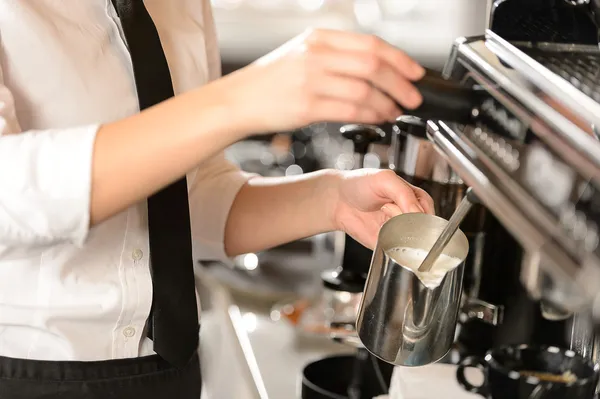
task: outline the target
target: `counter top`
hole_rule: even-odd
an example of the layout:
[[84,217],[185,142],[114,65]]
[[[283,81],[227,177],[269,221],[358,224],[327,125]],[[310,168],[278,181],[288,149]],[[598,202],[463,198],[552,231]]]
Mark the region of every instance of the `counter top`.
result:
[[[325,339],[318,339],[299,336],[292,326],[283,321],[274,322],[270,317],[271,301],[253,298],[228,287],[205,269],[199,277],[209,293],[209,298],[202,298],[203,307],[208,304],[210,317],[203,316],[202,328],[205,364],[211,364],[211,370],[204,372],[208,399],[220,399],[226,397],[234,397],[238,399],[262,399],[299,398],[299,392],[302,370],[308,362],[333,354],[351,353],[353,348]],[[320,270],[308,270],[316,276],[317,283]],[[227,383],[238,386],[234,391]],[[286,259],[297,255],[287,254]],[[308,261],[307,267],[313,267]]]
[[[201,352],[205,384],[202,399],[221,399],[225,398],[248,399],[299,399],[302,370],[309,362],[331,355],[353,353],[353,348],[325,339],[308,338],[297,333],[292,326],[283,321],[274,322],[270,317],[272,300],[260,299],[229,287],[214,275],[222,277],[220,273],[210,273],[208,268],[199,273],[204,296],[203,303]],[[396,373],[392,381],[390,398],[405,399],[428,399],[439,398],[440,392],[451,392],[456,399],[475,397],[461,390],[455,379],[455,365],[436,364],[429,367],[403,369],[401,373]],[[319,262],[306,262],[309,272],[319,281]],[[468,379],[478,384],[480,378],[476,369],[467,371],[475,374]],[[437,384],[423,388],[423,380],[436,380]],[[284,257],[288,264],[295,255],[287,253]],[[245,285],[243,291],[249,291]]]
[[350,353],[351,349],[345,346],[328,341],[312,341],[298,337],[292,328],[282,322],[274,322],[266,315],[233,304],[230,310],[231,320],[236,329],[241,346],[245,344],[246,359],[249,367],[255,367],[255,381],[259,387],[260,399],[297,398],[299,393],[302,369],[308,363],[327,355],[339,353]]

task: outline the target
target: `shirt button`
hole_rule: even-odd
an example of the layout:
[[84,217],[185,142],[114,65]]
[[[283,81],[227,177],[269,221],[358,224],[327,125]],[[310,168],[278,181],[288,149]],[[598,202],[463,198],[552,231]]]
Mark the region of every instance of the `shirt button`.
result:
[[143,254],[142,250],[138,249],[134,249],[132,252],[132,256],[133,260],[137,261],[142,259],[143,255]]
[[136,332],[135,328],[131,327],[128,327],[123,330],[123,335],[128,338],[130,338],[134,336]]

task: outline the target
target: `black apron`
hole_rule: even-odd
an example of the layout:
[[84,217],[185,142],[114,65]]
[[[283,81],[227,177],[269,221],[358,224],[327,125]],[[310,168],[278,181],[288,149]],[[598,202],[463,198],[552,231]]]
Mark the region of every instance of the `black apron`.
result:
[[[28,360],[0,357],[0,399],[199,399],[201,394],[201,375],[198,352],[199,327],[195,294],[187,186],[185,177],[148,199],[148,215],[153,296],[152,309],[148,325],[148,336],[153,339],[156,355],[138,358],[89,362]],[[112,0],[120,18],[131,56],[140,108],[142,110],[173,96],[173,88],[167,62],[155,27],[141,0]]]
[[157,355],[148,357],[94,362],[61,362],[26,360],[0,357],[0,399],[181,399],[199,399],[201,394],[201,376],[198,355],[194,356],[187,366],[180,368],[174,367]]

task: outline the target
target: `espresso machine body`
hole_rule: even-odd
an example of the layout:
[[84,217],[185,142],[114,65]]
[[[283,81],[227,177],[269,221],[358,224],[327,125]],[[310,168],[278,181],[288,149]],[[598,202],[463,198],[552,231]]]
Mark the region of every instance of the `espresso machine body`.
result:
[[528,41],[535,42],[586,45],[596,46],[598,42],[597,15],[598,0],[494,0],[490,20],[490,29],[507,41],[512,42]]
[[[457,335],[455,348],[460,356],[481,355],[494,346],[505,344],[535,342],[556,345],[564,344],[564,324],[549,323],[543,319],[535,300],[529,299],[520,282],[521,247],[493,214],[480,205],[475,205],[460,226],[469,241],[469,255],[465,262],[460,328]],[[427,136],[426,121],[413,116],[403,116],[397,120],[392,138],[390,165],[398,174],[409,182],[427,191],[434,199],[437,215],[449,219],[464,196],[467,186],[436,149],[434,144]]]
[[[484,91],[485,98],[474,112],[484,114],[486,122],[461,125],[443,121],[428,121],[427,132],[438,152],[467,185],[473,187],[486,207],[520,247],[518,275],[523,288],[513,300],[512,318],[507,308],[503,325],[498,327],[498,333],[520,334],[549,344],[568,345],[580,352],[590,352],[593,334],[589,317],[597,312],[600,271],[598,240],[598,225],[600,221],[600,145],[594,132],[600,121],[600,87],[597,82],[600,75],[600,55],[597,42],[592,46],[585,44],[583,32],[576,33],[582,44],[551,42],[553,35],[546,42],[508,41],[490,29],[484,37],[458,40],[444,72],[447,77]],[[531,322],[533,313],[544,316],[537,334],[523,332]],[[584,334],[587,345],[577,345],[577,334]],[[555,333],[548,335],[549,328],[555,328]]]
[[[494,124],[458,125],[441,121],[428,121],[427,131],[438,151],[465,183],[475,189],[485,205],[518,242],[524,251],[521,278],[532,297],[555,301],[554,305],[567,311],[576,311],[593,306],[599,281],[598,215],[600,172],[600,143],[595,136],[595,127],[600,121],[600,105],[594,99],[600,92],[600,86],[591,86],[578,70],[585,71],[600,65],[600,52],[583,45],[579,51],[572,46],[567,50],[559,46],[554,50],[543,50],[531,43],[511,44],[490,30],[485,37],[459,40],[456,45],[444,74],[469,86],[484,88],[488,96],[477,112],[485,113]],[[555,73],[562,68],[562,75],[573,74],[569,81]],[[535,278],[534,268],[550,279]]]
[[[442,75],[464,89],[450,89],[441,96],[433,97],[436,86],[417,84],[424,98],[422,109],[414,110],[417,117],[403,117],[396,124],[390,151],[390,167],[410,182],[427,190],[435,200],[437,214],[448,219],[470,186],[483,204],[475,207],[461,226],[469,240],[470,253],[466,261],[463,297],[463,322],[457,334],[457,343],[462,355],[480,354],[493,347],[512,344],[536,344],[569,347],[582,355],[598,359],[595,333],[600,325],[600,147],[596,128],[600,125],[600,53],[598,45],[598,2],[583,0],[505,0],[494,2],[488,31],[483,36],[457,39]],[[431,103],[453,102],[453,110],[447,107],[438,113]],[[466,96],[464,88],[475,94]],[[460,118],[452,119],[452,114],[461,114]],[[459,104],[471,104],[467,110]]]

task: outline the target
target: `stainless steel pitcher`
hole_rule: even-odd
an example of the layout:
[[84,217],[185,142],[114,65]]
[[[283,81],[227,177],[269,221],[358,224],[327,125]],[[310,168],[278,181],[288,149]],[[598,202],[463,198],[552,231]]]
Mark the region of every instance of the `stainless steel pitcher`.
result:
[[464,262],[469,250],[469,243],[464,233],[458,229],[442,253],[460,259],[461,263],[446,274],[440,285],[432,289],[425,286],[412,270],[399,265],[385,253],[396,247],[407,247],[429,251],[447,223],[445,219],[425,214],[411,213],[397,216],[386,222],[380,230],[358,315],[357,328],[358,335],[365,348],[384,361],[400,366],[422,366],[438,361],[448,353],[454,340],[461,299]]

